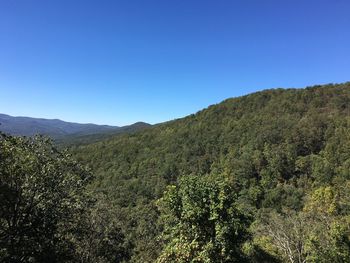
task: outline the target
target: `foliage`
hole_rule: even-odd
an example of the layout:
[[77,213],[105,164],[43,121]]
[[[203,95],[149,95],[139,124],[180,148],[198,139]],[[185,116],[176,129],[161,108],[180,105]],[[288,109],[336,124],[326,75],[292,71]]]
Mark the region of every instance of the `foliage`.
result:
[[181,179],[178,187],[176,186],[169,186],[163,198],[159,200],[159,204],[162,214],[164,225],[163,237],[167,244],[156,262],[242,262],[244,257],[242,251],[242,245],[249,237],[247,230],[251,219],[242,211],[236,207],[235,203],[237,196],[225,181],[207,180],[209,179],[196,176],[189,176]]
[[[280,235],[284,233],[286,239],[300,244],[291,246],[293,258],[314,262],[346,262],[349,256],[349,228],[350,200],[348,184],[350,176],[350,83],[309,87],[305,89],[282,89],[268,90],[224,101],[185,118],[164,123],[134,133],[115,136],[92,143],[72,146],[70,150],[77,161],[90,167],[96,178],[88,185],[90,175],[65,153],[59,153],[42,140],[6,137],[2,136],[1,145],[1,258],[8,257],[13,249],[22,250],[16,260],[26,261],[29,257],[38,262],[47,256],[53,256],[61,261],[90,262],[126,261],[131,262],[152,262],[177,247],[198,256],[202,250],[210,254],[201,254],[203,260],[214,261],[212,255],[223,247],[230,247],[229,243],[220,243],[211,234],[201,235],[202,240],[193,239],[190,232],[185,235],[179,235],[171,231],[170,226],[181,226],[171,211],[163,206],[158,210],[154,202],[161,198],[168,185],[177,185],[173,190],[168,190],[162,200],[166,200],[169,193],[186,193],[190,196],[192,191],[199,196],[216,196],[218,190],[208,191],[208,185],[212,185],[214,189],[221,189],[220,179],[233,191],[225,197],[233,203],[227,205],[228,211],[220,210],[220,214],[233,210],[252,215],[255,221],[251,228],[254,239],[242,246],[247,260],[254,262],[267,262],[290,261],[288,254],[273,239],[267,231],[269,225]],[[19,212],[20,216],[15,234],[9,229],[8,215]],[[31,207],[31,197],[40,201],[38,206]],[[200,211],[211,211],[203,203],[199,203]],[[200,189],[185,190],[196,183]],[[191,181],[191,174],[197,174],[198,181]],[[22,236],[16,239],[8,239],[10,234]],[[189,206],[187,211],[196,211],[197,207]],[[157,237],[163,232],[163,245]],[[28,219],[35,228],[26,227]],[[34,212],[27,215],[26,208]],[[23,200],[17,205],[13,205],[17,200]],[[202,233],[198,225],[195,230]],[[172,215],[165,221],[166,215]]]
[[306,246],[308,226],[305,219],[304,215],[296,213],[293,211],[286,211],[282,214],[277,213],[273,211],[264,216],[257,226],[256,235],[258,238],[266,237],[265,244],[261,244],[266,251],[274,249],[271,246],[276,248],[280,253],[281,257],[284,258],[285,262],[298,263],[306,262],[307,255],[308,255]]
[[[16,137],[0,134],[0,262],[106,262],[92,257],[86,259],[79,250],[86,238],[97,232],[98,234],[92,238],[90,245],[98,243],[97,252],[89,253],[95,256],[103,253],[102,259],[107,259],[109,262],[116,259],[114,255],[119,255],[123,249],[120,245],[123,237],[118,228],[113,228],[109,230],[95,230],[98,221],[98,228],[110,227],[109,220],[104,219],[102,213],[95,214],[102,209],[86,192],[86,188],[92,179],[91,174],[74,160],[65,152],[59,152],[47,138],[41,137],[28,138],[22,137]],[[95,223],[85,224],[87,218]]]
[[111,207],[109,202],[104,195],[100,194],[97,197],[93,206],[84,214],[80,218],[79,224],[77,225],[75,231],[79,233],[73,236],[72,236],[75,246],[75,252],[80,262],[94,262],[98,263],[113,262],[121,262],[129,258],[130,245],[125,240],[125,236],[122,232],[118,221],[117,220],[118,217],[115,210]]
[[1,235],[1,256],[3,261],[26,262],[34,260],[42,261],[65,257],[63,252],[61,256],[57,248],[62,248],[64,252],[66,246],[60,230],[67,227],[63,222],[70,222],[73,214],[80,212],[84,205],[84,196],[82,191],[90,179],[90,175],[78,165],[68,159],[67,155],[56,152],[47,140],[39,137],[34,139],[17,138],[1,135],[0,143],[1,153],[0,159],[1,189]]
[[305,198],[311,189],[335,184],[339,185],[350,178],[350,83],[309,87],[305,89],[282,89],[268,90],[233,99],[226,100],[185,118],[156,125],[149,129],[131,134],[117,136],[91,144],[73,147],[72,149],[77,160],[90,166],[96,178],[91,189],[105,192],[112,201],[116,210],[120,212],[119,218],[124,232],[133,245],[131,262],[153,262],[161,250],[156,237],[160,234],[161,228],[157,223],[158,213],[154,207],[153,202],[161,197],[168,184],[176,184],[179,178],[192,174],[200,176],[211,174],[212,178],[223,175],[229,180],[231,186],[237,194],[237,205],[252,214],[256,214],[261,208],[269,208],[280,214],[286,209],[297,212],[303,209]]
[[302,263],[303,262],[347,262],[350,258],[350,220],[348,212],[350,203],[348,202],[350,197],[349,190],[350,183],[346,182],[344,187],[335,188],[328,186],[315,189],[308,197],[303,210],[298,212],[292,211],[287,211],[282,214],[271,211],[263,215],[256,228],[257,237],[268,237],[268,242],[264,244],[266,250],[270,245],[276,247],[280,252],[285,261]]
[[312,192],[307,201],[304,208],[304,212],[309,218],[304,222],[309,225],[310,231],[307,241],[309,253],[308,261],[313,262],[347,262],[350,258],[350,218],[348,213],[350,204],[349,202],[350,194],[350,183],[349,181],[345,183],[345,187],[320,187]]

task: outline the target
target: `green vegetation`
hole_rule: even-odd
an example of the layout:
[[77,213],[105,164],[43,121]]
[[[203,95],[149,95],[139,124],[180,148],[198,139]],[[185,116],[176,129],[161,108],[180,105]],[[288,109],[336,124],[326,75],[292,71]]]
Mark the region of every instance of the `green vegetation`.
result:
[[245,259],[241,248],[244,242],[248,239],[249,235],[247,230],[250,223],[250,218],[235,205],[237,195],[225,180],[218,180],[218,178],[211,178],[195,176],[182,177],[178,187],[170,186],[165,193],[163,198],[159,200],[160,209],[164,226],[163,236],[166,245],[157,262],[241,262]]
[[126,242],[124,245],[124,237],[114,219],[113,214],[108,212],[110,208],[103,204],[103,198],[99,198],[98,202],[87,193],[86,187],[93,178],[87,170],[71,159],[68,154],[58,152],[48,139],[42,137],[28,138],[13,137],[0,134],[0,246],[0,262],[112,262],[127,258]]
[[[74,145],[78,145],[89,144],[96,142],[101,141],[116,135],[123,134],[130,134],[151,127],[152,125],[142,122],[138,122],[131,125],[114,128],[106,131],[99,131],[91,132],[90,134],[78,133],[66,135],[55,139],[56,144],[60,146],[60,148],[70,147]],[[101,127],[106,127],[105,125]]]
[[[66,188],[53,188],[47,202],[55,204],[57,211],[64,202],[54,198],[62,192],[65,197],[72,192],[76,198],[67,212],[61,215],[58,211],[56,221],[64,225],[71,221],[65,217],[75,215],[72,227],[64,227],[64,234],[57,225],[51,230],[52,236],[64,236],[63,244],[54,248],[69,248],[73,259],[59,261],[88,262],[291,262],[350,262],[350,83],[337,85],[316,86],[303,89],[285,89],[268,90],[225,101],[182,119],[165,123],[131,134],[118,135],[98,142],[72,147],[70,151],[79,163],[89,166],[95,178],[74,181]],[[1,162],[1,178],[7,178],[4,174],[22,177],[17,171],[25,170],[28,175],[32,174],[31,162],[26,159],[26,150],[8,150],[11,158],[1,154],[1,160],[12,160]],[[47,157],[58,163],[55,168],[60,176],[52,176],[56,181],[65,176],[76,178],[85,173],[78,169],[67,168],[72,161],[60,162],[61,158]],[[20,141],[16,147],[27,149],[28,139],[3,137],[1,147],[7,149],[5,141]],[[5,227],[7,211],[1,215],[1,232]],[[8,256],[10,252],[6,248],[1,251],[0,256]],[[47,151],[40,155],[51,156],[57,154]],[[43,147],[35,144],[32,150]],[[79,213],[73,211],[78,208],[84,211]],[[72,245],[65,245],[67,238]],[[13,166],[17,161],[23,163]],[[50,241],[42,244],[54,244]]]

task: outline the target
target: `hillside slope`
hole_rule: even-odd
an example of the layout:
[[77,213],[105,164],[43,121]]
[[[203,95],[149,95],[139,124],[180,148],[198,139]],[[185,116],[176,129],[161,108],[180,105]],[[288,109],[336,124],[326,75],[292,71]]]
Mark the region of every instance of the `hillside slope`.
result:
[[112,137],[116,135],[125,134],[129,134],[146,129],[152,127],[152,125],[144,122],[137,122],[130,125],[118,127],[119,128],[104,131],[90,134],[79,133],[62,136],[56,139],[56,143],[62,147],[68,147],[74,145],[80,145],[89,144],[100,141],[105,140]]
[[283,89],[267,90],[241,97],[226,100],[185,118],[165,123],[149,129],[129,135],[123,135],[99,142],[74,148],[74,153],[77,159],[90,166],[97,177],[94,190],[107,192],[119,212],[124,229],[134,246],[132,262],[152,262],[157,256],[161,248],[155,238],[159,234],[158,213],[153,201],[160,198],[167,184],[176,183],[179,177],[192,174],[201,175],[223,175],[229,178],[239,195],[241,205],[255,215],[262,207],[280,211],[285,208],[299,211],[303,207],[306,194],[317,187],[338,184],[350,178],[350,83],[340,84],[309,87],[304,89]]

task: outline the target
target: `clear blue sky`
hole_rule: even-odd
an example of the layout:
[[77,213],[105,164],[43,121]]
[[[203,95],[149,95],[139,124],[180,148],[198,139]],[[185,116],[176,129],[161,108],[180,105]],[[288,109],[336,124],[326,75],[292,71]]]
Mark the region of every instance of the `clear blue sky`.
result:
[[350,0],[196,0],[127,0],[121,1],[89,0],[2,0],[0,4],[0,112],[15,115],[50,118],[58,118],[69,121],[119,125],[129,124],[138,121],[156,123],[184,116],[225,99],[268,88],[285,87],[302,87],[315,84],[346,82],[350,80]]

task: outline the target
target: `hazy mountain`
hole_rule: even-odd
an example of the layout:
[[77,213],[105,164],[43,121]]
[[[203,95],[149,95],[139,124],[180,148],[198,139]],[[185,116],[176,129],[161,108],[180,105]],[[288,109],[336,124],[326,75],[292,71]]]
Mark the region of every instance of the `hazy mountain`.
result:
[[72,134],[66,135],[56,139],[56,143],[67,146],[70,145],[77,145],[88,144],[100,141],[106,139],[110,138],[112,136],[120,134],[131,133],[144,129],[151,127],[152,127],[152,125],[144,122],[136,122],[135,124],[119,127],[115,129],[105,130],[107,131],[97,133],[89,134],[81,134],[83,133]]
[[105,125],[98,125],[90,123],[86,124],[67,122],[57,119],[49,119],[25,117],[15,117],[4,114],[0,114],[0,131],[14,135],[31,136],[37,134],[41,134],[50,136],[55,139],[74,138],[86,138],[83,136],[92,136],[98,134],[110,134],[125,132],[129,132],[149,126],[149,124],[140,122],[132,125],[122,127]]

